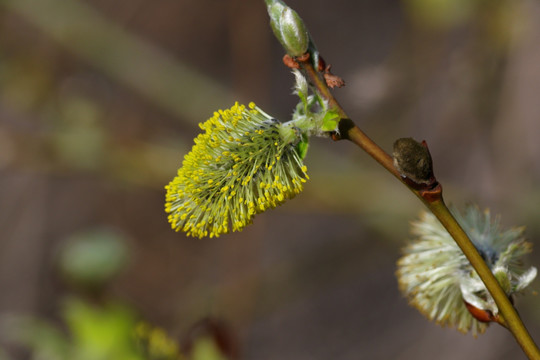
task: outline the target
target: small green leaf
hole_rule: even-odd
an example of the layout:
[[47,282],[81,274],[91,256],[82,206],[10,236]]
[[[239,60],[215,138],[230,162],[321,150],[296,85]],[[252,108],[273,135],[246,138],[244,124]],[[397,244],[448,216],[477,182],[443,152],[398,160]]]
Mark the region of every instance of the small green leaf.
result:
[[336,110],[329,110],[325,115],[322,122],[322,131],[335,131],[337,128],[340,119],[339,115]]
[[302,136],[302,141],[300,141],[297,145],[297,151],[301,159],[304,159],[307,154],[309,144],[308,141],[308,137],[305,135]]
[[297,94],[298,96],[301,100],[301,102],[303,113],[306,113],[308,108],[308,104],[306,95],[305,94],[305,93],[299,91]]

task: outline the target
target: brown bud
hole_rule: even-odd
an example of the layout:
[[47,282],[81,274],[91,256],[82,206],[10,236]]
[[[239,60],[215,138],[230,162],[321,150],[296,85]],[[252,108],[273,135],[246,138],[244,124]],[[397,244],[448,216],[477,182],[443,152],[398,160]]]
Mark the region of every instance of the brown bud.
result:
[[417,184],[424,184],[429,185],[435,182],[433,172],[432,159],[426,144],[424,140],[421,144],[412,138],[400,138],[394,142],[393,153],[394,165],[401,175],[411,180]]

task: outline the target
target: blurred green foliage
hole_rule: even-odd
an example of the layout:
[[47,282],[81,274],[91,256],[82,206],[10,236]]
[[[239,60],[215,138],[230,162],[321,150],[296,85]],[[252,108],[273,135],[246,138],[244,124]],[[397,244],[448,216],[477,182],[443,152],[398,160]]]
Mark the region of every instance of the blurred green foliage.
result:
[[[78,298],[71,297],[64,300],[61,312],[63,326],[58,326],[51,322],[27,316],[12,316],[6,319],[0,324],[2,330],[13,343],[23,346],[30,351],[32,360],[194,360],[225,360],[229,359],[220,349],[215,339],[210,336],[200,336],[193,340],[188,358],[180,353],[179,346],[163,329],[154,327],[144,322],[139,322],[131,309],[119,303],[109,303],[101,305],[90,304]],[[0,360],[10,359],[0,350]],[[66,331],[61,330],[65,327]]]
[[227,357],[222,354],[214,340],[208,337],[203,337],[198,340],[194,345],[192,352],[191,358],[199,360],[227,360]]
[[180,357],[178,344],[169,338],[166,332],[160,328],[154,328],[146,323],[140,323],[136,326],[135,332],[141,348],[145,354],[145,358],[158,360],[179,359]]
[[[9,343],[19,345],[31,352],[31,360],[192,360],[227,360],[213,337],[206,333],[190,336],[189,357],[182,357],[179,344],[169,336],[165,330],[140,321],[133,310],[120,302],[90,301],[69,295],[61,303],[60,314],[61,324],[28,315],[12,315],[3,317],[0,321],[0,333],[5,334]],[[101,296],[106,285],[125,268],[129,261],[130,255],[126,235],[112,227],[101,226],[74,233],[63,243],[57,259],[60,272],[69,283],[77,288],[94,290],[90,294]],[[9,356],[0,349],[0,360],[10,360]]]
[[114,304],[110,304],[100,308],[94,307],[80,301],[74,300],[68,300],[63,310],[63,316],[71,333],[71,338],[72,342],[68,358],[73,359],[89,360],[108,359],[140,359],[135,347],[132,334],[136,321],[134,315],[126,308],[122,306]]
[[125,307],[117,304],[109,304],[102,307],[96,307],[74,298],[68,298],[64,303],[62,310],[62,317],[67,328],[67,335],[52,323],[26,316],[14,317],[3,323],[4,330],[13,342],[23,345],[31,351],[32,359],[37,360],[45,359],[52,360],[106,360],[110,359],[129,360],[136,360],[143,359],[135,346],[133,331],[136,321],[132,312]]
[[101,227],[74,234],[68,238],[60,252],[59,261],[59,267],[63,275],[68,279],[76,284],[92,286],[97,285],[101,285],[108,281],[122,270],[128,261],[129,255],[125,237],[121,232],[112,228]]

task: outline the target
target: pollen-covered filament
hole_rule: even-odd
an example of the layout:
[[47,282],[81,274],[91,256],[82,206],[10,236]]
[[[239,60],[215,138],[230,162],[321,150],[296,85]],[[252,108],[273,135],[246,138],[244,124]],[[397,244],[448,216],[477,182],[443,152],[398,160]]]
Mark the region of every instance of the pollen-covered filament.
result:
[[166,186],[166,210],[169,214],[169,221],[174,229],[185,231],[189,236],[203,237],[207,236],[212,237],[233,231],[239,231],[252,222],[253,216],[269,208],[273,208],[302,191],[304,182],[308,179],[307,170],[296,151],[295,138],[282,139],[280,128],[282,124],[261,111],[252,102],[248,108],[237,103],[231,109],[215,112],[213,117],[200,125],[203,132],[196,139],[191,152],[186,155],[177,176]]

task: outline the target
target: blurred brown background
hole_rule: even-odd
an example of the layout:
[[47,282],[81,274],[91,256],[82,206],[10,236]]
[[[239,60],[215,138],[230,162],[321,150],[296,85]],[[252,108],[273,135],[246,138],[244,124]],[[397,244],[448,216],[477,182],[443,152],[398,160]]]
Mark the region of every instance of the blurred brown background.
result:
[[[264,1],[230,0],[1,0],[0,11],[0,316],[19,312],[56,320],[61,297],[76,291],[62,279],[56,264],[62,244],[75,234],[106,226],[126,236],[130,257],[127,268],[107,287],[105,296],[130,304],[142,318],[167,330],[171,336],[180,340],[193,323],[208,315],[225,320],[237,338],[243,359],[514,359],[525,358],[509,333],[495,326],[478,339],[430,323],[406,303],[397,290],[394,264],[408,235],[408,224],[423,207],[407,190],[352,144],[313,138],[306,162],[311,178],[301,196],[258,217],[245,231],[213,239],[196,240],[170,230],[164,211],[164,186],[171,180],[199,130],[196,124],[207,119],[216,109],[229,107],[234,100],[253,101],[272,115],[286,121],[296,101],[290,90],[294,78],[281,62],[282,51],[269,28]],[[540,4],[533,0],[289,0],[289,4],[303,17],[321,53],[348,85],[334,93],[356,123],[388,152],[398,136],[427,140],[448,201],[461,207],[472,201],[501,215],[504,226],[526,225],[528,238],[535,244],[540,236],[540,101]],[[540,308],[536,296],[517,298],[517,306],[534,338],[540,342]],[[529,261],[539,266],[538,252]]]

